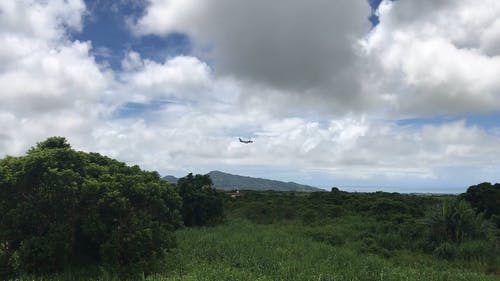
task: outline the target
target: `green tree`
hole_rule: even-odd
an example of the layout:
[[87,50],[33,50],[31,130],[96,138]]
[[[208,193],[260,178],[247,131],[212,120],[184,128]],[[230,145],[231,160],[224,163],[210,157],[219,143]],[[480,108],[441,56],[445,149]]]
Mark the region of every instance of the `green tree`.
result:
[[182,202],[174,187],[161,180],[158,173],[142,171],[137,166],[129,167],[122,163],[95,153],[86,153],[73,150],[64,138],[52,137],[30,149],[27,155],[19,157],[6,157],[0,161],[0,259],[9,263],[4,273],[39,273],[59,271],[71,266],[81,266],[89,264],[101,264],[113,269],[135,272],[149,271],[151,262],[164,257],[166,252],[175,245],[173,231],[181,225],[180,207]]
[[435,212],[428,217],[427,222],[431,241],[434,241],[439,243],[443,242],[460,243],[470,239],[482,238],[485,236],[487,231],[485,223],[482,216],[477,214],[466,201],[456,198],[453,199],[445,200],[442,204],[441,208],[435,210]]
[[[487,182],[476,185],[470,186],[464,194],[460,196],[469,202],[473,208],[477,209],[478,212],[484,213],[485,218],[500,218],[500,184],[498,183],[493,185],[493,184]],[[497,224],[500,228],[500,220],[497,220]]]
[[223,195],[216,191],[209,176],[210,175],[194,175],[191,173],[184,177],[179,179],[177,184],[179,193],[183,200],[182,213],[185,226],[195,226],[210,225],[218,223],[222,221],[224,216],[223,207]]
[[64,137],[56,136],[52,137],[50,137],[44,141],[40,142],[38,142],[36,146],[31,148],[29,152],[31,152],[44,149],[53,149],[58,148],[65,149],[63,148],[70,149],[71,147],[70,145]]

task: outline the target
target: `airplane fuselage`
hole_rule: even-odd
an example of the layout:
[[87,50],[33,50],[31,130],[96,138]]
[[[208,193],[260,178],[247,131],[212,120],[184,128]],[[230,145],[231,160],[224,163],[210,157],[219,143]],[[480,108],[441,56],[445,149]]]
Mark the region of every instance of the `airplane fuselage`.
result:
[[241,143],[249,144],[254,142],[251,140],[242,140],[240,137],[239,140]]

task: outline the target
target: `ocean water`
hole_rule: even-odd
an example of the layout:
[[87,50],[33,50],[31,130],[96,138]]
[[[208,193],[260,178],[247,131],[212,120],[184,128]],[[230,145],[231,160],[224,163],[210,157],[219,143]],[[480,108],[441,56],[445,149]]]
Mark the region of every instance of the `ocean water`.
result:
[[351,192],[375,192],[379,191],[388,192],[393,192],[409,194],[409,193],[430,194],[458,194],[466,192],[467,188],[465,187],[398,187],[376,186],[377,187],[369,186],[346,186],[344,187],[339,187],[340,190]]

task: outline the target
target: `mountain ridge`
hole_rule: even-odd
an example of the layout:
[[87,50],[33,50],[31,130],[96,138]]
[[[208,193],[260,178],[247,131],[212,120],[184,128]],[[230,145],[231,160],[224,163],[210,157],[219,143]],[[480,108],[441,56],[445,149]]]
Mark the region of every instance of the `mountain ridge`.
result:
[[[285,191],[302,191],[306,192],[321,191],[323,190],[319,188],[293,182],[286,182],[275,180],[260,178],[245,176],[231,174],[215,170],[208,173],[213,183],[215,188],[225,190],[241,189],[262,191],[266,190]],[[168,175],[162,178],[171,183],[177,183],[178,178]]]

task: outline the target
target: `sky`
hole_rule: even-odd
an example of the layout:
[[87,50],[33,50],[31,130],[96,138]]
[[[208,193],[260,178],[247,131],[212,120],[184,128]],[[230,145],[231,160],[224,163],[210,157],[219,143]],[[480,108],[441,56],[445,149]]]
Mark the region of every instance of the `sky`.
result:
[[[218,170],[236,174],[296,182],[327,188],[335,186],[345,190],[415,192],[464,192],[472,183],[500,182],[500,1],[496,0],[309,0],[253,0],[21,0],[0,2],[0,157],[22,155],[32,146],[50,136],[65,136],[75,149],[96,152],[167,175],[181,176]],[[252,144],[239,143],[239,137],[254,140]]]

